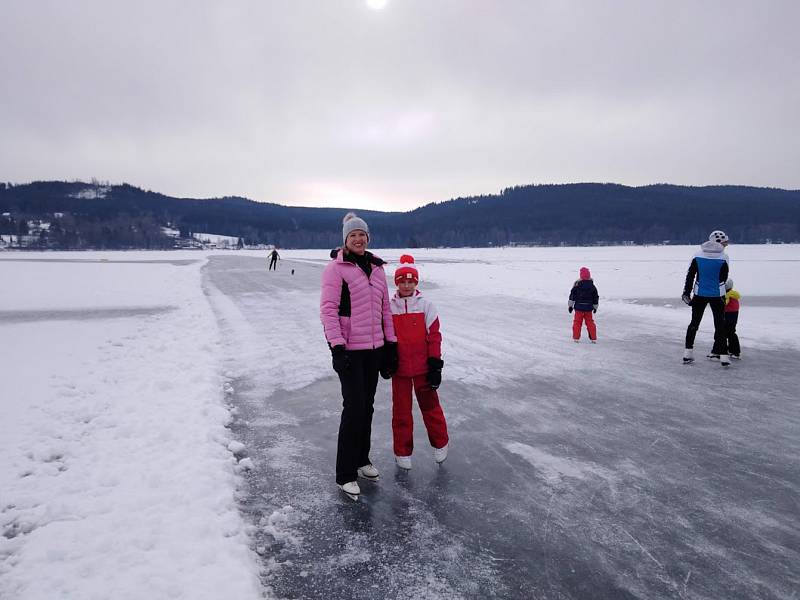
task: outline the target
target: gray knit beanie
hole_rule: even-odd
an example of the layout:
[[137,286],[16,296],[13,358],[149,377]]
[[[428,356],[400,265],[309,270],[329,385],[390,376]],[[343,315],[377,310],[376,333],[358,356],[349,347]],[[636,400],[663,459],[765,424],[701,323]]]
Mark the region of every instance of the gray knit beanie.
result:
[[367,223],[362,219],[358,217],[353,213],[349,211],[343,219],[343,243],[346,243],[346,240],[349,233],[355,230],[363,230],[367,235],[369,240],[369,229]]

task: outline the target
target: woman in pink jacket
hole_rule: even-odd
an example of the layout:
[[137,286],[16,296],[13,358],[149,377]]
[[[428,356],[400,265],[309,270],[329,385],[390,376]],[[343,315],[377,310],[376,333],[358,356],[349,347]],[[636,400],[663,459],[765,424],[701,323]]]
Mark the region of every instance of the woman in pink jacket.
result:
[[379,372],[388,378],[397,369],[397,349],[383,260],[368,252],[369,230],[366,221],[349,212],[343,219],[343,246],[323,271],[320,312],[326,339],[331,349],[333,367],[340,379],[343,398],[343,406],[338,437],[336,468],[336,484],[355,501],[360,493],[358,477],[373,481],[378,481],[379,472],[371,463],[369,456],[374,399]]

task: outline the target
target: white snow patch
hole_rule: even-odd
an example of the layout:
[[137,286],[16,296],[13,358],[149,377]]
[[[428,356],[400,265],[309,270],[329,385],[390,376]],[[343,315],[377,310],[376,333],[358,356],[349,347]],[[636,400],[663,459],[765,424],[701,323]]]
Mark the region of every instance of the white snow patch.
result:
[[[0,597],[24,600],[59,598],[181,598],[196,600],[262,598],[257,562],[234,496],[239,483],[232,454],[225,447],[230,416],[225,407],[217,325],[201,287],[201,261],[182,266],[167,263],[128,264],[98,261],[98,256],[131,257],[123,253],[73,253],[63,260],[64,253],[16,255],[0,262],[4,292],[0,298],[0,337],[2,344],[0,415]],[[149,253],[146,258],[167,261],[180,256]],[[18,263],[19,257],[38,259]]]
[[245,444],[238,441],[231,441],[227,446],[228,450],[235,455],[239,455],[243,454],[246,448]]
[[539,448],[518,442],[508,442],[503,445],[508,451],[522,457],[537,469],[549,482],[558,481],[565,477],[577,479],[583,479],[590,475],[598,476],[604,479],[614,478],[607,470],[594,464],[580,461],[572,458],[555,456]]

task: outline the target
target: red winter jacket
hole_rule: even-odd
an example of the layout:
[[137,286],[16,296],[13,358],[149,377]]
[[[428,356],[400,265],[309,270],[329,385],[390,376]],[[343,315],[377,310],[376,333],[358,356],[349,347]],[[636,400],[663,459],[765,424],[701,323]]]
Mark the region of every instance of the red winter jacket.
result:
[[426,373],[429,369],[427,362],[428,357],[441,358],[441,339],[440,327],[437,310],[434,305],[422,295],[420,291],[416,290],[414,295],[407,297],[401,297],[395,294],[390,303],[395,333],[397,337],[399,362],[397,376],[410,377]]

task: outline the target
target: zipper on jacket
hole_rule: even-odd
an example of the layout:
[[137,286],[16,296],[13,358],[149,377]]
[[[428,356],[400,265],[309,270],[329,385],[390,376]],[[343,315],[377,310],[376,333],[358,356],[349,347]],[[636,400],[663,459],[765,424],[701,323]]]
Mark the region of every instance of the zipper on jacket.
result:
[[[361,267],[357,264],[351,263],[355,267],[362,273],[367,277],[369,287],[372,288],[372,283],[371,279],[372,273],[374,273],[376,269],[371,269],[370,273],[368,276]],[[370,311],[371,326],[372,326],[374,332],[374,316],[373,311]],[[374,303],[373,293],[369,292],[370,299],[371,307]],[[373,344],[372,350],[378,349],[377,348],[373,339],[372,345]],[[372,332],[370,336],[372,339]],[[351,262],[349,261],[342,261],[345,262]]]
[[[371,324],[373,328],[374,333],[374,311],[371,310]],[[371,291],[370,293],[371,307],[374,303],[374,295]],[[368,278],[368,283],[370,288],[372,289],[371,274]],[[373,338],[373,350],[376,349],[375,343]],[[373,337],[373,333],[371,331],[370,336]]]

